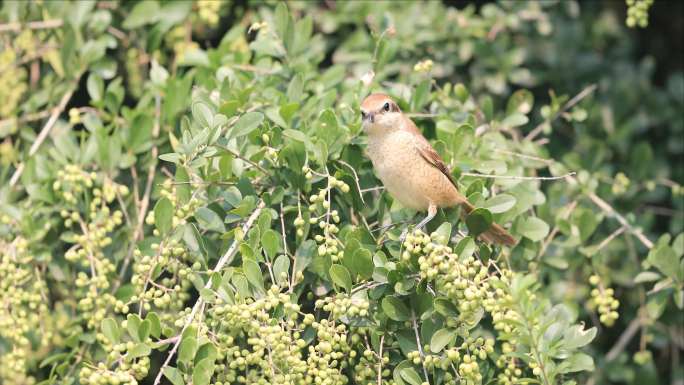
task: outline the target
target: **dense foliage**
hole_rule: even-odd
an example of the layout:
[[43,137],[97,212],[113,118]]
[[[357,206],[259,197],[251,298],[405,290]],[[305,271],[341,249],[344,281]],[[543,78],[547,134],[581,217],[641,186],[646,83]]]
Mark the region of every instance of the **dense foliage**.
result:
[[[314,384],[681,384],[684,340],[684,225],[682,217],[684,75],[680,68],[655,85],[653,59],[637,59],[626,25],[647,27],[650,1],[629,1],[618,8],[572,2],[508,2],[453,8],[439,2],[235,3],[144,0],[139,2],[3,1],[0,18],[0,383],[5,384]],[[415,230],[401,243],[398,236],[421,215],[399,206],[384,192],[363,152],[366,140],[360,124],[359,103],[371,90],[389,93],[410,114],[449,166],[461,190],[478,209],[462,221],[458,209],[442,210],[424,232]],[[494,221],[504,225],[519,241],[515,247],[492,247],[475,239]]]

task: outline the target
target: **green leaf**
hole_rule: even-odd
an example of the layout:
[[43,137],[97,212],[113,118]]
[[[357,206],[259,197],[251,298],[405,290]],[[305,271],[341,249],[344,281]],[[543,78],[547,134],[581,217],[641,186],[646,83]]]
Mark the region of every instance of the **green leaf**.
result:
[[372,275],[374,266],[372,260],[372,255],[370,251],[364,248],[359,248],[354,251],[352,258],[352,270],[354,274],[359,276],[362,280],[369,279]]
[[524,125],[528,123],[529,121],[528,117],[520,113],[514,113],[508,116],[500,123],[504,126],[509,127],[516,127]]
[[253,260],[249,259],[243,259],[243,272],[250,284],[258,288],[263,290],[264,286],[263,275],[258,263]]
[[121,332],[116,321],[112,318],[105,318],[101,323],[102,332],[109,341],[113,344],[117,344],[121,336]]
[[195,211],[194,217],[197,221],[200,228],[204,230],[214,231],[223,233],[225,230],[225,226],[219,215],[214,211],[206,207],[201,207]]
[[263,233],[261,237],[261,244],[269,260],[273,260],[280,247],[281,243],[281,239],[279,234],[275,230],[269,229]]
[[136,358],[140,357],[149,356],[151,352],[151,349],[149,345],[144,343],[140,343],[138,344],[137,344],[131,349],[127,351],[127,358],[133,359]]
[[426,79],[419,84],[416,88],[412,96],[411,101],[411,107],[413,111],[420,111],[423,107],[429,100],[430,93],[430,89],[432,84],[432,79]]
[[517,227],[517,232],[529,239],[535,242],[539,241],[543,239],[548,235],[549,231],[549,227],[547,223],[540,219],[536,217],[528,217],[521,220]]
[[134,314],[129,314],[127,317],[126,326],[128,333],[132,339],[136,342],[141,342],[140,339],[139,329],[142,321],[138,315]]
[[649,271],[644,271],[637,274],[637,275],[634,279],[634,283],[640,283],[651,282],[659,280],[659,279],[663,277],[659,274],[655,272]]
[[172,221],[174,213],[174,208],[172,203],[167,197],[162,198],[155,204],[154,211],[155,226],[163,236],[171,230],[172,226]]
[[573,325],[565,330],[563,338],[565,348],[571,350],[580,348],[590,343],[595,337],[597,333],[597,328],[595,327],[585,330],[583,329],[583,325]]
[[198,363],[194,368],[192,375],[193,385],[208,385],[215,370],[215,364],[214,359],[210,358],[205,358]]
[[161,323],[159,318],[155,312],[149,312],[146,317],[145,320],[150,322],[150,335],[151,335],[156,338],[159,338],[161,334]]
[[159,156],[159,159],[168,162],[176,164],[178,163],[181,157],[181,155],[177,153],[173,152],[171,153],[166,153]]
[[434,307],[436,311],[446,317],[458,317],[458,311],[455,305],[447,298],[436,298],[434,301]]
[[668,245],[661,245],[649,253],[647,260],[665,275],[674,279],[676,278],[679,266],[679,259],[673,249]]
[[261,112],[249,112],[242,115],[235,124],[230,130],[228,134],[228,139],[237,138],[246,135],[253,131],[263,122],[264,116]]
[[516,198],[511,195],[507,194],[499,194],[489,199],[483,204],[483,208],[487,209],[494,214],[503,213],[508,211],[515,206],[516,202]]
[[281,283],[286,283],[288,278],[290,265],[290,258],[285,255],[278,256],[273,264],[273,274],[274,272],[276,282]]
[[449,240],[451,236],[452,227],[451,223],[447,222],[443,222],[435,231],[442,239],[440,243],[445,245],[448,244]]
[[104,82],[100,76],[96,74],[92,73],[88,76],[87,83],[87,90],[89,95],[92,100],[96,102],[101,100],[103,96],[104,92]]
[[121,25],[126,29],[132,29],[140,27],[146,24],[154,23],[161,17],[159,4],[157,1],[149,0],[145,0],[136,4]]
[[139,337],[141,342],[145,342],[149,336],[150,335],[151,327],[151,322],[148,320],[143,320],[140,325],[138,331]]
[[345,289],[347,292],[351,292],[352,285],[352,281],[351,276],[347,268],[342,265],[338,264],[334,264],[329,268],[329,273],[334,284]]
[[529,113],[532,109],[534,104],[534,98],[533,94],[529,91],[525,89],[521,89],[513,93],[509,99],[507,104],[506,113],[508,115],[515,113],[519,113],[525,115]]
[[185,385],[182,374],[179,372],[177,368],[169,366],[166,366],[163,370],[163,375],[174,385]]
[[680,233],[675,239],[672,244],[672,248],[678,258],[681,258],[684,254],[684,233]]
[[470,213],[466,218],[466,224],[470,232],[475,236],[479,235],[488,230],[493,222],[492,214],[489,210],[482,208],[477,208]]
[[469,92],[465,86],[461,83],[459,83],[454,86],[454,93],[458,101],[462,103],[466,102],[469,96]]
[[198,348],[198,343],[196,338],[192,336],[184,336],[179,346],[178,351],[178,361],[187,365],[192,363],[195,355]]
[[406,367],[402,369],[401,368],[400,374],[403,379],[408,382],[412,385],[421,385],[422,383],[421,377],[419,375],[415,369],[411,367]]
[[391,319],[397,321],[404,321],[409,320],[411,316],[409,310],[403,302],[398,297],[389,296],[382,299],[381,305],[382,309],[387,316]]
[[430,350],[434,353],[439,353],[446,346],[450,343],[454,341],[457,335],[456,331],[446,328],[442,328],[433,334],[430,343]]
[[201,128],[210,128],[212,125],[214,115],[211,109],[208,105],[203,102],[198,101],[192,104],[192,115],[195,120],[199,124]]
[[562,374],[583,371],[594,371],[594,362],[592,357],[586,354],[581,352],[577,352],[558,365],[558,372]]

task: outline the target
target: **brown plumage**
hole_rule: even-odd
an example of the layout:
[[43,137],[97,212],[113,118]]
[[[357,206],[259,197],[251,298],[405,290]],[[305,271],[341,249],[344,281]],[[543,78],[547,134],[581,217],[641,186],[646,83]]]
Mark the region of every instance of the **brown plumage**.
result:
[[[361,104],[363,127],[368,136],[368,147],[367,151],[376,172],[390,194],[406,207],[428,212],[428,216],[417,225],[420,229],[436,215],[437,207],[448,207],[461,205],[466,215],[475,209],[459,191],[451,176],[448,168],[439,155],[421,133],[412,120],[404,115],[396,104],[385,94],[376,93],[368,96]],[[493,224],[480,238],[487,242],[513,245],[517,242],[507,231],[497,224]]]

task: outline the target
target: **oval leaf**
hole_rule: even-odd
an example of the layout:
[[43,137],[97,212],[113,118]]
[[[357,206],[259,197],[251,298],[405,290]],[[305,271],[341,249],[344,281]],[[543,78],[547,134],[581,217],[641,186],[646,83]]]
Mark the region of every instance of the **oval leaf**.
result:
[[351,292],[352,282],[351,276],[348,270],[343,266],[339,264],[334,264],[329,268],[329,273],[334,284],[345,289],[347,292]]

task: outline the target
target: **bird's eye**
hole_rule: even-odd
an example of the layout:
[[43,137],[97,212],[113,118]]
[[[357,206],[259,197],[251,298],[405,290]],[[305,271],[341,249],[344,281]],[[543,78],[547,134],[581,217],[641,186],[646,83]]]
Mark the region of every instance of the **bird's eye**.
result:
[[384,111],[388,112],[389,110],[390,112],[390,105],[389,103],[385,103],[383,107]]

